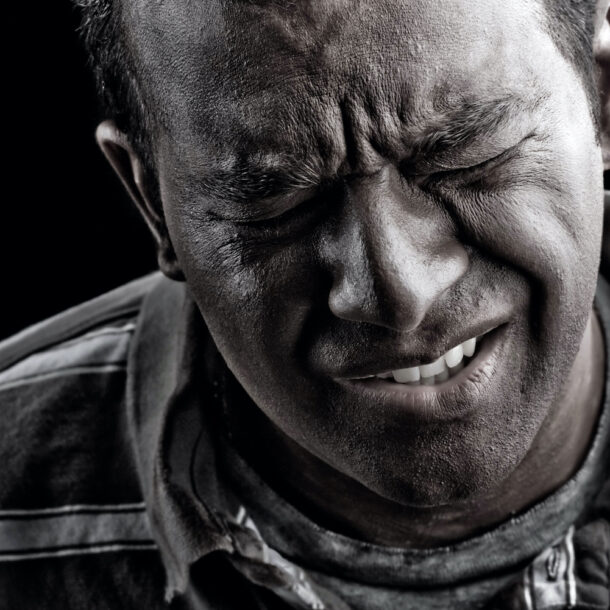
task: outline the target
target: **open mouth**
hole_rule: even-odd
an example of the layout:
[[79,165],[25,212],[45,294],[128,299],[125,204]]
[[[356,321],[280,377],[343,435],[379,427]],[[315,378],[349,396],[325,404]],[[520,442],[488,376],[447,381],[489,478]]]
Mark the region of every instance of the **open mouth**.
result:
[[359,400],[368,399],[377,405],[383,404],[385,408],[398,409],[403,414],[427,421],[442,421],[462,416],[481,405],[487,404],[485,398],[493,391],[500,358],[509,344],[509,324],[504,323],[483,334],[467,340],[453,347],[434,361],[406,368],[389,370],[358,378],[354,377],[336,380],[349,392],[355,393]]
[[477,366],[477,362],[486,354],[481,352],[489,352],[501,328],[497,328],[477,337],[470,338],[462,343],[453,347],[434,361],[411,367],[392,370],[357,378],[352,378],[352,381],[377,384],[381,380],[386,384],[408,386],[438,386],[458,376],[462,377]]

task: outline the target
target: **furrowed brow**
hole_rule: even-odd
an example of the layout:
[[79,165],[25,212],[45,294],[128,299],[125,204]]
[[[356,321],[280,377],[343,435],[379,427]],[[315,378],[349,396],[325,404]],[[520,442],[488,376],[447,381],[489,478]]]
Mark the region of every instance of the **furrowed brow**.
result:
[[532,113],[540,107],[545,98],[526,101],[513,95],[489,100],[480,100],[476,99],[466,100],[457,108],[447,108],[447,104],[442,102],[438,105],[447,109],[443,111],[440,117],[427,127],[424,133],[415,139],[415,155],[437,156],[456,148],[464,148],[472,144],[479,139],[484,137],[488,138],[505,126],[523,117],[524,113]]
[[285,194],[319,187],[322,181],[320,174],[315,168],[303,162],[299,164],[293,162],[284,164],[275,164],[268,166],[254,161],[229,168],[216,168],[199,177],[199,187],[203,189],[207,195],[217,199],[234,202],[243,203],[271,198]]

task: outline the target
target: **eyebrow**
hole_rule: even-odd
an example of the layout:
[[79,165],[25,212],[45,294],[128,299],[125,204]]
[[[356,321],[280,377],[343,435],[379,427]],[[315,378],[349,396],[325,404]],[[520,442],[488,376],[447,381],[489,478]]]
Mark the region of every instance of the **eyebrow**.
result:
[[[527,101],[514,95],[507,95],[502,97],[487,99],[462,99],[458,105],[450,106],[445,98],[438,97],[433,104],[438,111],[436,118],[425,121],[425,128],[411,129],[408,145],[412,152],[406,158],[416,159],[423,157],[438,158],[454,149],[466,149],[482,137],[492,135],[524,113],[534,113],[546,98],[542,97]],[[217,200],[242,203],[273,198],[295,192],[320,188],[323,182],[331,181],[333,176],[325,176],[322,168],[307,160],[298,160],[289,156],[275,155],[273,163],[266,162],[254,155],[247,155],[228,165],[212,168],[203,176],[198,176],[198,187]]]
[[532,114],[538,110],[547,97],[541,96],[528,100],[512,94],[501,97],[488,99],[480,99],[474,98],[462,100],[459,106],[450,107],[446,100],[437,100],[434,105],[443,109],[438,117],[426,126],[422,133],[414,137],[413,148],[414,156],[426,156],[437,157],[455,148],[464,149],[483,137],[496,133],[504,126],[509,124],[518,116],[522,120],[523,114],[528,113]]
[[245,203],[250,201],[268,199],[289,193],[320,188],[322,172],[310,162],[304,161],[298,161],[288,156],[284,156],[275,163],[271,164],[258,161],[254,158],[247,158],[231,164],[230,167],[217,167],[209,171],[203,176],[198,176],[197,187],[216,199],[232,202]]

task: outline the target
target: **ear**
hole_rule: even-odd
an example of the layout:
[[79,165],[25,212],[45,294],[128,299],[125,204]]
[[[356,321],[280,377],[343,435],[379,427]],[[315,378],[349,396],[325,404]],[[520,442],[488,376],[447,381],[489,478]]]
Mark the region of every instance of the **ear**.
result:
[[126,135],[118,129],[114,121],[106,120],[99,124],[96,131],[96,139],[102,151],[112,167],[121,180],[125,188],[144,218],[155,240],[159,267],[164,274],[172,279],[182,281],[184,277],[177,261],[159,202],[151,200],[150,193],[154,191],[149,183],[152,178],[148,176],[139,157],[135,152]]
[[607,0],[598,0],[597,14],[595,31],[594,52],[595,57],[598,67],[598,88],[600,93],[601,109],[601,136],[604,164],[604,170],[610,170],[610,10]]

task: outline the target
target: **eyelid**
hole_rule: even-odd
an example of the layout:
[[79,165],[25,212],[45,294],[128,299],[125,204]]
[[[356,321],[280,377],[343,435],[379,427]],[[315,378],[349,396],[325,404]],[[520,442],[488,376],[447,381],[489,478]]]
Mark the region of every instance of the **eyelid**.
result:
[[438,182],[454,177],[463,179],[470,174],[476,174],[500,166],[509,161],[518,155],[522,147],[529,139],[533,138],[536,134],[532,132],[515,144],[503,150],[499,153],[476,164],[433,171],[411,174],[415,178],[417,182],[424,185],[431,182]]
[[428,184],[436,182],[441,182],[453,179],[464,181],[470,177],[480,177],[481,175],[502,165],[514,157],[516,153],[516,149],[508,149],[499,154],[476,165],[435,172],[425,177],[423,182]]
[[283,207],[285,209],[249,217],[241,220],[232,220],[233,224],[251,228],[262,231],[270,230],[277,231],[283,227],[295,223],[300,222],[311,215],[319,213],[319,205],[324,201],[318,188],[315,192],[311,192],[308,197],[303,196],[296,199],[293,198],[291,204]]
[[262,199],[250,201],[245,207],[251,208],[244,211],[239,217],[235,216],[230,217],[226,216],[218,217],[218,219],[232,222],[237,225],[246,225],[250,224],[263,223],[267,221],[272,221],[290,213],[313,199],[319,194],[319,187],[310,187]]

